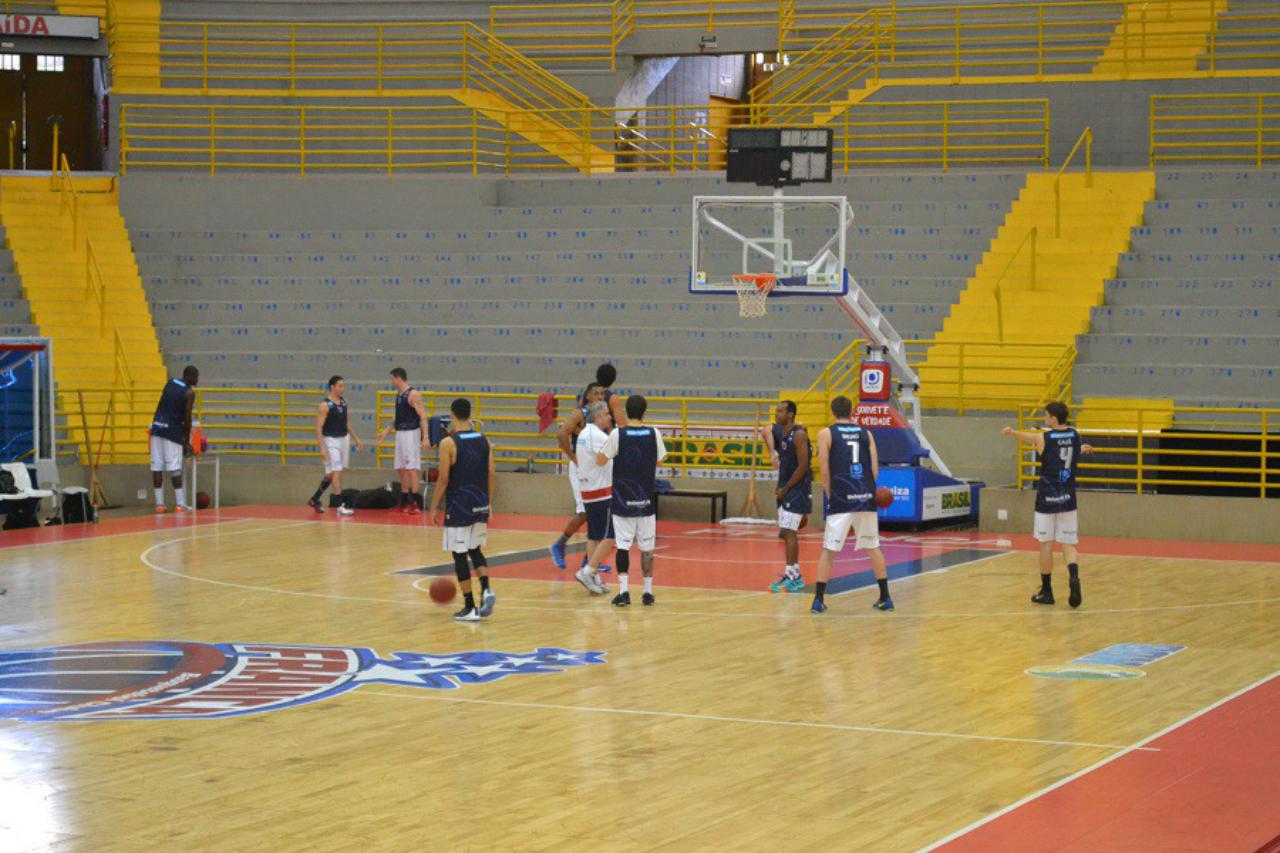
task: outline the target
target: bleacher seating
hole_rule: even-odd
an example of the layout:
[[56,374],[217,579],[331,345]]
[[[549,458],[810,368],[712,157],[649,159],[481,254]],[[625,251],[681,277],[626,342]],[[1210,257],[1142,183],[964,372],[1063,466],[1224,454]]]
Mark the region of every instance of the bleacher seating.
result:
[[1276,271],[1280,262],[1280,170],[1185,169],[1157,174],[1157,199],[1146,206],[1145,225],[1134,231],[1131,252],[1121,254],[1117,278],[1106,283],[1106,305],[1093,310],[1091,333],[1080,338],[1075,383],[1077,394],[1113,397],[1166,396],[1188,405],[1274,405],[1280,398],[1280,297]]
[[[235,230],[208,223],[176,230],[134,217],[129,224],[170,367],[191,361],[206,369],[205,384],[313,387],[331,373],[342,373],[361,385],[381,386],[388,368],[403,361],[420,385],[483,387],[497,390],[569,388],[599,360],[617,360],[626,386],[724,396],[769,396],[781,388],[807,385],[828,360],[856,335],[845,317],[829,300],[775,300],[764,322],[741,320],[735,299],[688,294],[690,194],[726,191],[717,179],[581,179],[501,181],[497,206],[414,215],[415,230],[324,228],[272,232]],[[839,178],[834,191],[848,193],[855,209],[849,266],[906,337],[932,337],[1007,212],[1023,178],[1015,172],[982,174],[863,176]],[[368,182],[361,192],[378,193],[378,182]]]

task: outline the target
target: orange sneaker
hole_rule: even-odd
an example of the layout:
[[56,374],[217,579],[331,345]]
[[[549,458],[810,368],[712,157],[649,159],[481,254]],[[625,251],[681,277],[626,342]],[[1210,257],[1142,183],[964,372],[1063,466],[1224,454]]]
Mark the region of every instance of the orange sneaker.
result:
[[188,510],[186,508],[180,505],[176,505],[174,512],[177,513],[184,513]]
[[155,514],[165,514],[167,511],[165,506],[160,505],[155,507]]

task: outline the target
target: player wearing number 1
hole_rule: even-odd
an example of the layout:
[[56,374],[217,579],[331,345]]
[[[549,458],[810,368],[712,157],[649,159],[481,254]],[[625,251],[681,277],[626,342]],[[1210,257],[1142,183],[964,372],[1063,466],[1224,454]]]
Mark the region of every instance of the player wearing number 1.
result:
[[1079,457],[1094,452],[1090,445],[1082,443],[1078,431],[1068,425],[1069,409],[1063,402],[1051,402],[1045,408],[1044,431],[1019,431],[1009,427],[1004,428],[1003,434],[1033,446],[1037,452],[1039,468],[1034,520],[1034,536],[1040,544],[1040,559],[1041,589],[1031,599],[1035,604],[1053,605],[1055,601],[1052,586],[1053,546],[1055,541],[1061,544],[1069,575],[1069,605],[1074,608],[1080,606],[1082,598],[1078,561],[1078,522],[1076,488],[1076,474]]

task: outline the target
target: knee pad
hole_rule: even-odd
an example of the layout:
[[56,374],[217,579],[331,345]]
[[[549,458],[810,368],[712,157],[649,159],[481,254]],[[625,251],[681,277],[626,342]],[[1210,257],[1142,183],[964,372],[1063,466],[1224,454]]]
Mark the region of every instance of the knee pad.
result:
[[470,557],[472,566],[477,569],[487,566],[487,562],[480,548],[470,549],[468,553]]
[[619,574],[627,574],[629,571],[629,551],[623,550],[618,550],[616,554],[616,567]]
[[453,556],[455,570],[455,574],[459,582],[465,582],[470,580],[471,574],[471,570],[467,561],[467,555],[454,553]]

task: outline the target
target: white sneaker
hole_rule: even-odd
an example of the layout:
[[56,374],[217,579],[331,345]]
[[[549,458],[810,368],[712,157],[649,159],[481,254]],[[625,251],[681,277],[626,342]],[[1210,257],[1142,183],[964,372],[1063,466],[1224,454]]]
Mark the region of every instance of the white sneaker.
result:
[[345,505],[340,505],[336,511],[338,515],[347,516],[353,516],[355,513],[353,509]]
[[461,610],[457,611],[453,616],[454,621],[465,622],[477,622],[482,621],[482,617],[477,608],[464,606]]
[[496,602],[496,594],[490,589],[484,592],[481,605],[479,606],[478,611],[481,617],[487,618],[492,615]]
[[600,582],[598,574],[592,571],[590,566],[582,566],[575,574],[575,579],[593,595],[600,595],[604,594],[608,591]]

